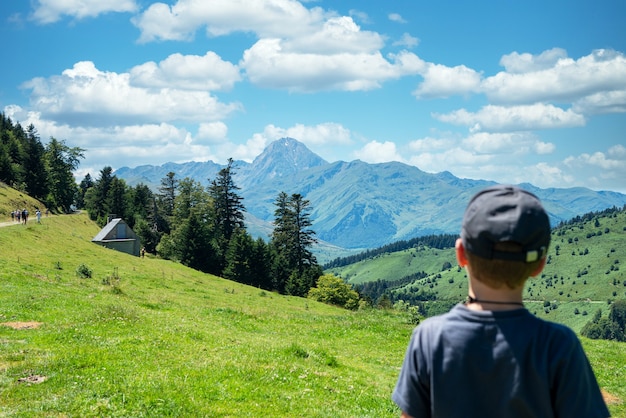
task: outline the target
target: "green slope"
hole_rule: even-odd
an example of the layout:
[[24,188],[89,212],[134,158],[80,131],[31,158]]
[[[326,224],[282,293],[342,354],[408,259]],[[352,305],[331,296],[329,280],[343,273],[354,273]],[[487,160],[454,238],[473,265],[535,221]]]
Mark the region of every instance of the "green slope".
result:
[[[626,212],[622,210],[613,213],[598,215],[590,219],[558,227],[553,230],[552,241],[548,256],[549,260],[541,276],[530,280],[525,295],[528,307],[539,316],[567,324],[578,331],[598,309],[607,312],[610,306],[609,302],[618,299],[626,299],[626,225]],[[397,280],[420,271],[425,271],[429,276],[394,291],[395,294],[428,291],[434,293],[438,300],[460,301],[466,297],[467,281],[465,271],[457,267],[453,249],[440,250],[425,248],[413,248],[404,251],[389,253],[343,267],[329,270],[354,284],[377,280]],[[444,269],[447,262],[452,268]]]
[[[0,417],[63,416],[217,416],[396,417],[400,413],[389,400],[412,328],[403,312],[371,310],[351,312],[299,298],[286,297],[203,274],[174,263],[153,258],[141,259],[97,246],[90,241],[100,229],[83,214],[44,217],[42,224],[14,225],[0,228],[0,381]],[[602,387],[618,401],[610,407],[615,416],[626,415],[623,365],[626,359],[622,344],[584,340]],[[75,272],[82,264],[92,271],[91,278],[79,278]]]
[[[44,217],[42,224],[17,225],[0,228],[0,400],[0,416],[308,416],[313,417],[398,416],[390,396],[412,327],[403,314],[377,311],[351,312],[300,298],[287,297],[238,284],[154,258],[141,259],[97,246],[89,241],[99,230],[85,215]],[[76,270],[82,263],[92,271],[92,278],[77,278]],[[33,323],[37,328],[13,329]]]

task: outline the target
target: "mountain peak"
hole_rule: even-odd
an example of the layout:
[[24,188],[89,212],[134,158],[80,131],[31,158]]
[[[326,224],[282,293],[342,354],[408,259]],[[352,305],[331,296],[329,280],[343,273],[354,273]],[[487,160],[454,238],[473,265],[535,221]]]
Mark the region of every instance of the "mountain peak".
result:
[[255,179],[250,179],[255,185],[269,179],[288,176],[295,174],[301,171],[328,164],[327,162],[316,154],[309,150],[304,144],[293,138],[286,137],[274,141],[268,145],[262,153],[254,159],[250,168],[255,174]]

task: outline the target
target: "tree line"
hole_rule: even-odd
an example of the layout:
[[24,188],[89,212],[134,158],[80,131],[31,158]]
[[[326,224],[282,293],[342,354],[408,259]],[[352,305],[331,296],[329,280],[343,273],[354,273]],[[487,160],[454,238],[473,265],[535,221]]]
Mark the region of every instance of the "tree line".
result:
[[77,187],[73,174],[84,157],[84,150],[78,147],[69,147],[64,142],[51,137],[47,145],[43,145],[35,127],[31,123],[25,130],[19,123],[15,123],[3,113],[0,113],[0,181],[40,201],[50,210],[57,211],[69,212],[76,197]]
[[383,254],[403,251],[414,247],[425,246],[438,249],[453,248],[459,235],[447,234],[442,234],[436,235],[432,234],[430,235],[413,238],[409,240],[400,240],[374,249],[370,249],[353,255],[343,257],[339,257],[331,261],[324,265],[324,269],[328,269],[342,267],[362,261]]
[[104,167],[95,180],[88,173],[79,185],[77,205],[87,210],[91,219],[103,226],[113,217],[123,218],[139,236],[147,252],[178,262],[195,269],[220,276],[230,280],[289,295],[306,296],[323,272],[311,250],[312,245],[317,242],[310,218],[310,202],[298,194],[279,193],[275,200],[274,229],[268,243],[261,238],[254,239],[247,231],[244,222],[246,209],[234,179],[236,169],[233,165],[233,160],[229,159],[227,164],[205,188],[201,183],[190,178],[178,179],[172,171],[162,179],[156,193],[144,184],[131,187],[114,175],[111,167]]

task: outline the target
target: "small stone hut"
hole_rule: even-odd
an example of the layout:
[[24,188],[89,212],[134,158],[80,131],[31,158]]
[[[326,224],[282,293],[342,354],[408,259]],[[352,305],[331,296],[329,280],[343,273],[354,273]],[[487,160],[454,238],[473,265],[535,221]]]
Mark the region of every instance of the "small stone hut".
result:
[[110,220],[91,241],[102,246],[136,256],[140,255],[141,242],[139,236],[120,218],[115,218]]

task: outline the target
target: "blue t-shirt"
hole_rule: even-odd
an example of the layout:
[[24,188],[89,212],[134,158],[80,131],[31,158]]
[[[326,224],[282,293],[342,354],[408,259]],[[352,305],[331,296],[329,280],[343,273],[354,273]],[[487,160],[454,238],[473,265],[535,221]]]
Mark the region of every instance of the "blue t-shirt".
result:
[[404,412],[415,418],[428,417],[556,417],[609,417],[609,413],[588,360],[575,333],[565,326],[539,319],[523,308],[509,311],[473,311],[460,303],[446,314],[426,319],[414,330],[392,398]]

